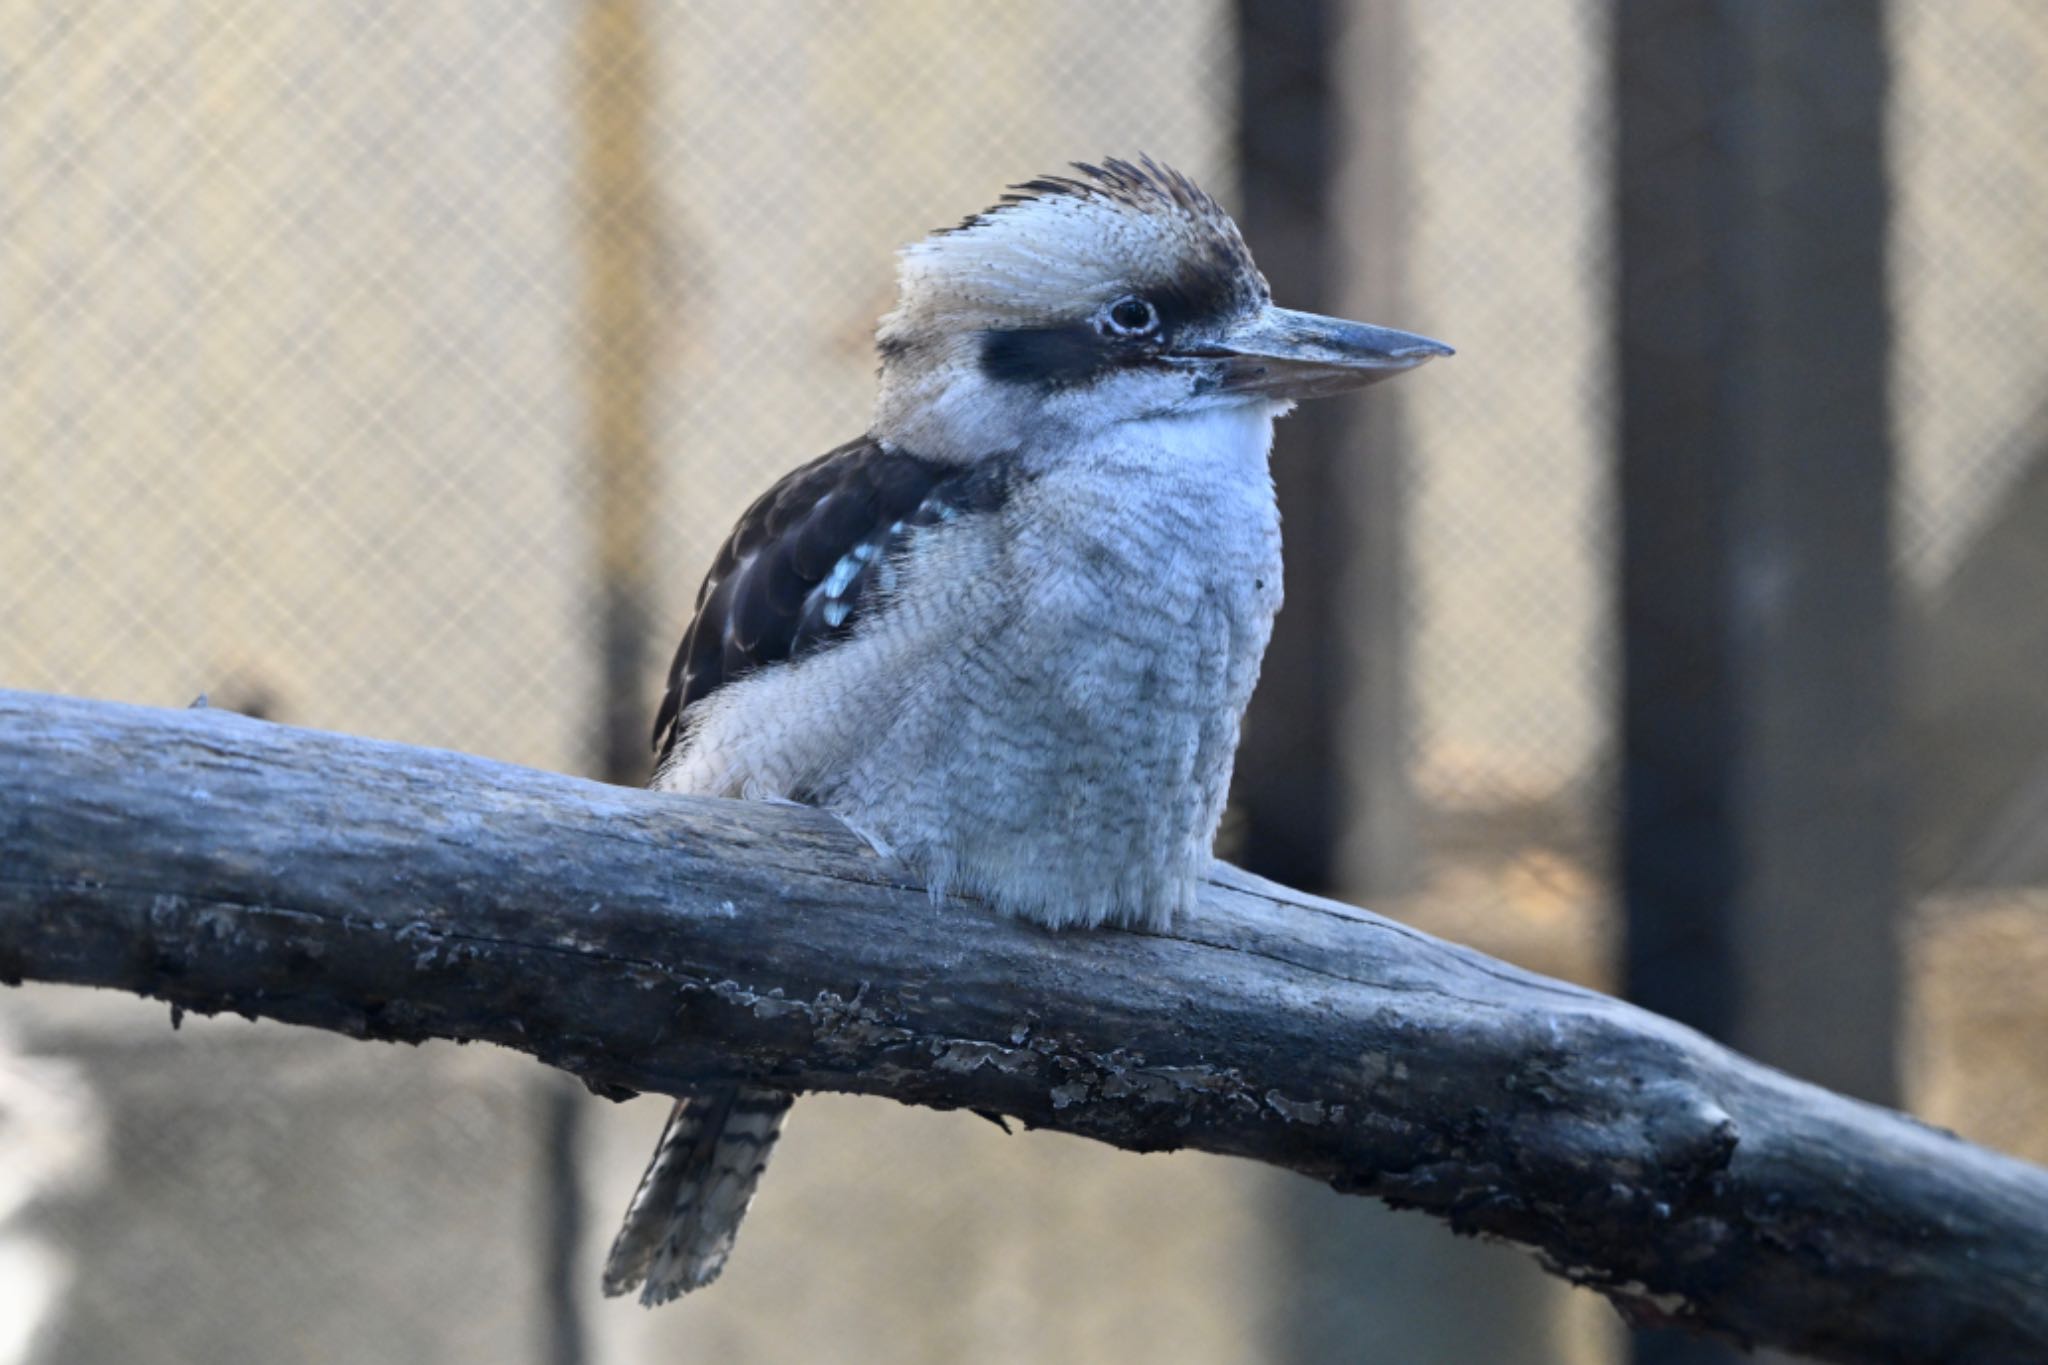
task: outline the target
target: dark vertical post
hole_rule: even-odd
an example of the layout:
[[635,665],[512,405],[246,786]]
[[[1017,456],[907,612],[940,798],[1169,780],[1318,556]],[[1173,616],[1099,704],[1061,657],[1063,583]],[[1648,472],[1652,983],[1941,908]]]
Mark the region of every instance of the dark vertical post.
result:
[[[1238,756],[1235,798],[1244,823],[1240,861],[1261,874],[1310,890],[1334,889],[1344,833],[1352,828],[1365,884],[1345,887],[1353,894],[1399,886],[1408,880],[1413,844],[1408,772],[1401,476],[1393,403],[1369,396],[1307,404],[1279,426],[1273,462],[1286,541],[1286,596]],[[1340,72],[1336,53],[1350,6],[1331,0],[1241,0],[1237,8],[1242,225],[1279,299],[1303,308],[1336,312],[1344,274],[1340,222],[1348,233],[1371,233],[1375,263],[1352,306],[1397,309],[1390,298],[1400,278],[1398,230],[1406,197],[1401,175],[1398,93],[1398,72]],[[1370,103],[1357,127],[1365,192],[1345,196],[1345,117],[1339,84],[1356,85]],[[1362,6],[1357,23],[1398,24],[1397,6]]]
[[580,182],[576,201],[584,260],[582,374],[589,446],[590,523],[597,559],[597,620],[601,664],[596,776],[613,783],[644,784],[651,771],[650,735],[658,665],[647,649],[650,631],[648,571],[652,533],[655,456],[650,410],[660,352],[659,324],[649,294],[658,239],[657,204],[651,170],[649,117],[655,95],[653,53],[641,0],[587,0],[577,41],[574,98],[581,124]]
[[[1631,997],[1796,1073],[1874,1100],[1895,1100],[1899,988],[1897,839],[1886,242],[1884,7],[1856,0],[1777,5],[1761,0],[1635,0],[1614,8],[1620,292],[1623,710],[1622,880],[1628,920],[1625,976]],[[1639,1361],[1732,1360],[1722,1349],[1657,1334],[1638,1340]]]
[[541,1097],[542,1118],[545,1125],[546,1160],[538,1183],[541,1275],[547,1318],[548,1337],[535,1345],[534,1358],[546,1365],[581,1365],[587,1357],[582,1303],[597,1287],[597,1267],[581,1261],[584,1223],[580,1159],[582,1151],[582,1107],[589,1098],[570,1077],[546,1076]]
[[[649,294],[659,224],[649,148],[655,57],[642,0],[584,0],[574,41],[570,97],[579,121],[579,180],[575,202],[583,260],[581,373],[587,424],[589,523],[596,560],[594,612],[600,665],[593,740],[595,777],[614,783],[641,785],[650,773],[651,706],[658,664],[649,654],[651,546],[656,455],[649,412],[662,340]],[[584,1225],[579,1165],[582,1094],[565,1085],[550,1095],[551,1153],[543,1231],[553,1331],[544,1353],[551,1365],[578,1365],[587,1355],[581,1303],[594,1285],[594,1268],[578,1263]]]
[[[1420,857],[1412,763],[1409,439],[1404,414],[1410,387],[1393,383],[1337,405],[1334,459],[1351,561],[1327,590],[1326,608],[1346,652],[1337,680],[1344,690],[1343,788],[1339,805],[1348,829],[1343,889],[1360,897],[1410,889],[1419,876]],[[1333,237],[1345,243],[1342,309],[1353,316],[1398,327],[1414,327],[1408,282],[1410,210],[1415,198],[1408,149],[1408,122],[1414,87],[1406,0],[1353,0],[1342,47],[1346,144]]]
[[[1245,822],[1242,862],[1295,886],[1369,894],[1407,885],[1417,864],[1408,744],[1410,728],[1405,459],[1398,384],[1356,398],[1310,403],[1279,425],[1274,464],[1286,540],[1286,598],[1239,757],[1236,797]],[[1238,7],[1243,227],[1280,301],[1404,326],[1409,86],[1405,0],[1242,0]],[[1293,1179],[1276,1183],[1270,1209],[1282,1263],[1269,1352],[1275,1360],[1391,1359],[1534,1360],[1546,1358],[1554,1300],[1536,1272],[1508,1253],[1459,1241],[1440,1229]]]

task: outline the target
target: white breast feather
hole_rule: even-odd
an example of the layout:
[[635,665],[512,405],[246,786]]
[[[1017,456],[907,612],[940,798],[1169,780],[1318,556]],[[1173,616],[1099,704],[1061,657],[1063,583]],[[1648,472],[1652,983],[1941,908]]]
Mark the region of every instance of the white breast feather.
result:
[[848,641],[727,685],[692,709],[690,739],[657,785],[711,795],[811,798],[883,839],[925,873],[936,894],[958,889],[1047,924],[1163,924],[1192,899],[1220,817],[1241,720],[1280,599],[1279,528],[1267,466],[1273,408],[1240,404],[1110,428],[1084,448],[1020,453],[1018,488],[1002,511],[916,532],[893,593],[865,615]]

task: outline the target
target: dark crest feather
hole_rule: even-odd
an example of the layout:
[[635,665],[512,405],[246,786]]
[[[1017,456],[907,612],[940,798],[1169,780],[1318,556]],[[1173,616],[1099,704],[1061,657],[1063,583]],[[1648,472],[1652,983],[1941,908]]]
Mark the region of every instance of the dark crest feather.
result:
[[1080,176],[1048,175],[1011,185],[996,204],[940,232],[965,231],[985,223],[989,217],[1018,205],[1055,197],[1099,198],[1142,209],[1155,204],[1170,205],[1186,213],[1227,220],[1227,216],[1216,200],[1184,174],[1141,153],[1137,164],[1120,158],[1106,158],[1101,165],[1084,162],[1068,163]]

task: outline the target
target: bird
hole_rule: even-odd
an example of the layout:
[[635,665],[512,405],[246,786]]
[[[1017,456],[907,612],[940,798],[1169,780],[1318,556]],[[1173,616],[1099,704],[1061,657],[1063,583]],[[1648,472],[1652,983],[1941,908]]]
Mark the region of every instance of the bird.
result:
[[[934,898],[958,893],[1045,927],[1162,929],[1193,903],[1223,811],[1241,723],[1282,598],[1281,529],[1268,460],[1275,420],[1300,400],[1353,390],[1453,352],[1423,335],[1280,308],[1230,215],[1188,176],[1145,157],[1085,163],[1013,186],[992,206],[901,251],[895,307],[878,323],[879,388],[868,432],[785,475],[744,512],[703,580],[655,722],[655,789],[820,806],[922,878]],[[794,1096],[762,1085],[706,1085],[676,1102],[605,1264],[604,1290],[655,1306],[712,1282],[721,1272]]]

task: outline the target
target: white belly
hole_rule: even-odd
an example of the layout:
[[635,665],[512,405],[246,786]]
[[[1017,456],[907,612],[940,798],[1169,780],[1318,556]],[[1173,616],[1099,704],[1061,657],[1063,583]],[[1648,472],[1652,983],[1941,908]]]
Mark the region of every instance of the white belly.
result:
[[937,527],[911,546],[895,600],[847,644],[724,689],[692,744],[700,772],[665,785],[749,795],[794,794],[816,801],[885,840],[922,871],[937,893],[958,889],[1045,924],[1163,924],[1193,899],[1222,810],[1241,721],[1280,600],[1279,528],[1265,461],[1271,418],[1241,409],[1199,421],[1118,429],[1119,442],[1047,461],[989,518]]

